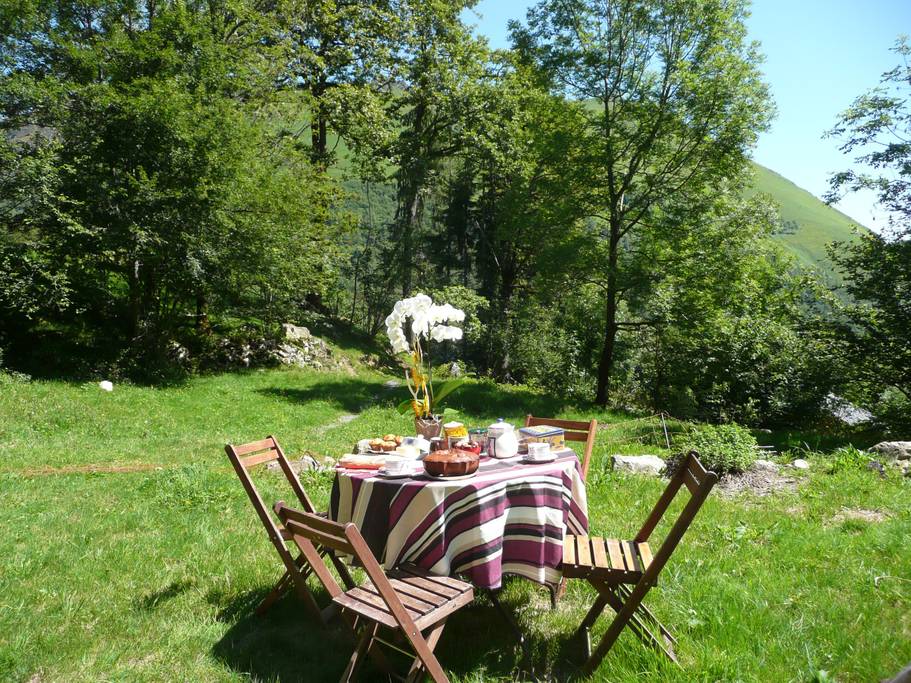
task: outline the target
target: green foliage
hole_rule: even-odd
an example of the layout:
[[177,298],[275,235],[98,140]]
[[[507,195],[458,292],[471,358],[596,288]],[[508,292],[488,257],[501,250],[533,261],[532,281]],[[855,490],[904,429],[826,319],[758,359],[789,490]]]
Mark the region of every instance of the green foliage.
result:
[[757,458],[756,440],[747,429],[736,424],[732,423],[718,426],[707,425],[696,427],[675,439],[674,448],[681,454],[696,450],[702,463],[707,469],[721,474],[742,472],[748,469]]
[[0,214],[0,314],[73,326],[86,322],[105,333],[107,344],[131,344],[154,356],[169,338],[207,334],[210,314],[255,312],[274,321],[309,295],[319,295],[334,277],[334,238],[345,229],[344,216],[328,217],[335,195],[331,182],[311,167],[306,154],[290,138],[277,134],[263,112],[265,105],[280,107],[282,97],[273,94],[275,55],[282,47],[260,38],[274,28],[273,18],[242,2],[231,6],[159,3],[143,14],[128,5],[103,2],[92,10],[96,16],[87,27],[69,4],[28,6],[25,19],[10,22],[15,32],[0,47],[0,58],[10,64],[0,75],[0,116],[5,164],[0,175]]
[[544,0],[529,12],[527,26],[511,26],[520,57],[536,67],[554,92],[565,92],[587,104],[583,146],[587,162],[577,169],[578,186],[566,181],[563,196],[571,196],[584,223],[572,233],[580,271],[573,273],[595,283],[602,291],[604,315],[598,363],[596,401],[604,405],[609,398],[617,353],[617,336],[623,328],[643,323],[633,302],[648,291],[654,261],[647,247],[669,231],[689,230],[697,238],[696,226],[716,192],[738,191],[748,165],[747,152],[769,120],[772,106],[758,69],[759,54],[745,39],[744,3],[739,0],[706,4],[633,0],[605,4],[580,0],[569,2]]
[[[830,134],[840,139],[844,153],[856,152],[857,169],[833,175],[829,200],[835,200],[845,192],[868,190],[876,192],[879,204],[889,215],[889,230],[883,234],[862,234],[853,242],[832,244],[831,257],[843,274],[852,300],[839,307],[834,332],[849,362],[853,378],[863,386],[869,403],[881,402],[886,394],[903,396],[905,405],[911,400],[911,238],[911,105],[908,100],[911,93],[911,46],[903,37],[893,50],[903,59],[899,66],[883,75],[879,87],[857,98]],[[896,426],[907,427],[911,422],[907,414]]]
[[874,458],[867,452],[860,450],[850,445],[837,448],[828,458],[828,468],[831,473],[838,473],[851,470],[866,470],[868,465]]

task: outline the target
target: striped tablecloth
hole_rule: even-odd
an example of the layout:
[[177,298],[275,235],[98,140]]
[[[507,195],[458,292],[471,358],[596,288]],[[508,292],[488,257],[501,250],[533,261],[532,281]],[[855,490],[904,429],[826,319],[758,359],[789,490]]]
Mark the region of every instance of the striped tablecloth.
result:
[[505,573],[516,574],[541,583],[558,583],[561,578],[562,544],[565,533],[586,534],[588,525],[586,494],[578,460],[573,450],[564,449],[552,463],[524,464],[517,458],[502,460],[483,458],[476,477],[455,481],[437,481],[421,475],[404,479],[385,479],[370,471],[338,470],[331,493],[330,516],[338,522],[355,522],[372,550],[388,570],[407,561],[439,575],[462,575],[479,587],[498,588]]

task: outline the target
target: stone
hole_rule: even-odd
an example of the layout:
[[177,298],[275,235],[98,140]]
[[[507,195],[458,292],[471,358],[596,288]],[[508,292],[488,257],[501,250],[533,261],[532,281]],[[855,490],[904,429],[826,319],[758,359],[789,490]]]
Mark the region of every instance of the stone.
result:
[[284,323],[282,326],[282,336],[283,340],[293,343],[305,342],[311,338],[311,334],[308,328],[288,323]]
[[911,441],[885,441],[872,446],[868,451],[876,453],[886,460],[907,460],[911,459]]
[[98,383],[99,388],[100,388],[104,391],[109,392],[113,391],[113,383],[109,381],[105,380]]
[[758,459],[753,463],[752,468],[758,470],[762,470],[774,472],[778,472],[780,470],[780,466],[776,463],[772,461],[763,459]]
[[829,393],[825,400],[825,405],[827,410],[835,419],[849,426],[855,426],[868,423],[874,418],[873,414],[867,410],[856,406],[847,400],[832,393]]
[[810,469],[810,464],[806,460],[802,459],[795,459],[790,465],[793,469],[806,470]]
[[664,460],[657,456],[653,455],[612,455],[613,469],[654,476],[658,476],[664,471],[666,464]]
[[401,385],[401,381],[396,379],[391,379],[383,382],[383,387],[387,389],[393,389],[397,388]]

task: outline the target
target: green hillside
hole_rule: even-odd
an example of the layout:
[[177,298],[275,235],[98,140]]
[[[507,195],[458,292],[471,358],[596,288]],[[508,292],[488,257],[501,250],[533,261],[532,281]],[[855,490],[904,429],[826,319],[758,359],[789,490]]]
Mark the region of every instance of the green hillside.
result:
[[[853,228],[858,225],[855,221],[779,174],[754,162],[755,182],[748,194],[763,193],[770,195],[779,206],[782,220],[782,229],[776,236],[795,257],[800,265],[816,269],[831,284],[841,284],[841,279],[835,272],[832,264],[827,255],[826,246],[834,241],[849,241],[854,239]],[[353,211],[366,220],[370,217],[372,221],[381,223],[391,221],[395,211],[395,193],[392,183],[373,183],[368,194],[363,183],[350,178],[343,183],[347,194],[346,208]],[[350,172],[350,160],[343,157],[340,167],[345,174]]]
[[851,241],[854,237],[852,229],[859,224],[848,216],[829,206],[813,195],[782,176],[758,164],[754,164],[756,176],[753,192],[767,193],[779,204],[783,225],[783,231],[777,236],[795,256],[802,265],[816,268],[825,276],[834,276],[833,267],[827,256],[826,245],[834,241]]

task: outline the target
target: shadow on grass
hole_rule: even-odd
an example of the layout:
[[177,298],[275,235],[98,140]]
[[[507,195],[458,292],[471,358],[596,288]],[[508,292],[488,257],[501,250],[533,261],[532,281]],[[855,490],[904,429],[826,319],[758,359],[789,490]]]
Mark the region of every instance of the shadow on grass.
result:
[[[463,414],[491,419],[498,417],[531,414],[546,416],[556,415],[563,410],[567,403],[564,399],[516,386],[499,386],[491,382],[471,381],[449,396],[447,405]],[[408,396],[405,386],[387,387],[380,381],[372,381],[361,378],[327,379],[315,382],[307,388],[295,389],[273,387],[258,390],[259,394],[295,403],[305,403],[322,400],[347,412],[357,412],[371,406],[396,406]]]
[[143,596],[136,601],[136,605],[140,610],[149,611],[155,609],[161,604],[170,600],[185,592],[194,585],[194,581],[184,580],[173,582],[161,589],[154,591]]
[[[239,594],[212,593],[206,598],[218,608],[217,620],[229,624],[228,630],[212,649],[212,655],[230,669],[255,680],[320,682],[338,680],[354,648],[353,639],[337,623],[328,628],[317,623],[294,595],[285,596],[263,616],[254,615],[256,607],[267,593],[267,588]],[[557,674],[549,670],[548,656],[553,644],[542,639],[530,639],[531,662],[524,661],[519,647],[502,617],[486,599],[478,598],[474,603],[452,615],[435,652],[443,668],[459,678],[474,676],[498,679],[564,681],[575,675],[576,669],[572,667]],[[368,660],[358,679],[364,681],[388,681]],[[410,665],[405,659],[387,651],[394,666],[404,674]],[[319,604],[326,604],[326,593],[315,591]]]
[[318,381],[306,388],[296,389],[271,387],[257,390],[259,394],[297,404],[304,404],[316,401],[323,401],[348,412],[358,412],[373,405],[395,405],[405,398],[402,394],[406,393],[405,388],[386,388],[381,381],[372,381],[359,378],[341,379],[332,378]]

